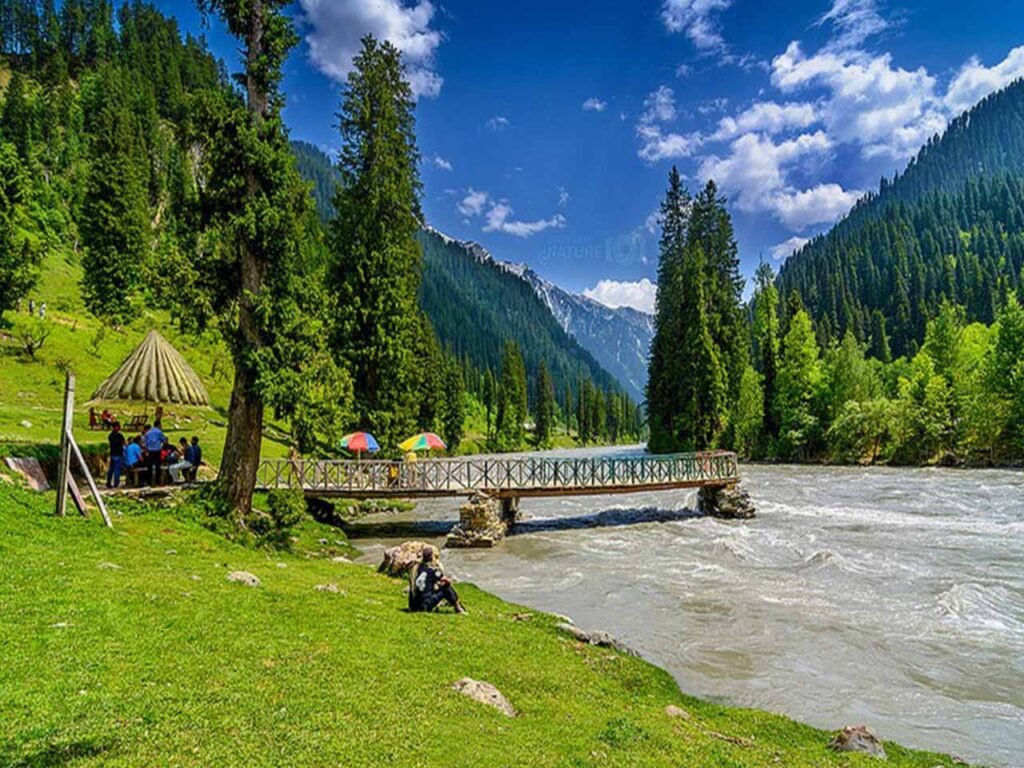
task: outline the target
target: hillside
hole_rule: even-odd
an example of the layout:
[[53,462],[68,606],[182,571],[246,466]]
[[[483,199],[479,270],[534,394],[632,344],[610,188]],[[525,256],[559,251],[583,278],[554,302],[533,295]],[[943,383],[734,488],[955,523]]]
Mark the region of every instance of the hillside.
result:
[[[296,553],[253,550],[236,545],[203,528],[200,509],[118,501],[114,532],[91,520],[52,517],[52,494],[32,494],[0,481],[0,609],[0,639],[5,663],[0,666],[0,764],[7,766],[281,766],[533,766],[722,766],[816,768],[867,765],[868,759],[830,753],[827,734],[776,715],[710,704],[682,695],[668,674],[632,656],[575,642],[555,629],[557,618],[509,605],[468,585],[458,586],[470,615],[404,613],[403,580],[384,577],[364,566],[330,559],[339,547],[316,543],[339,532],[306,522],[297,531]],[[454,692],[451,685],[464,676],[493,683],[509,698],[519,715],[511,719]],[[952,767],[953,760],[886,744],[893,768]],[[225,575],[234,569],[252,572],[263,582],[256,589],[228,582]],[[683,716],[669,717],[667,705],[684,708]]]
[[479,244],[456,241],[432,229],[419,234],[425,260],[420,293],[421,305],[430,318],[441,342],[461,357],[466,357],[480,368],[499,369],[504,341],[510,337],[518,343],[523,354],[528,376],[532,378],[543,360],[551,372],[559,400],[568,384],[575,388],[580,376],[587,376],[603,390],[620,388],[618,382],[574,339],[566,333],[531,285],[519,273],[496,261]]
[[966,307],[968,320],[991,323],[1005,290],[1021,288],[1024,263],[1024,96],[1024,82],[1018,81],[954,120],[942,136],[929,142],[901,175],[882,183],[878,193],[867,196],[827,234],[818,237],[784,263],[777,282],[784,294],[797,290],[818,326],[820,338],[837,340],[849,329],[866,342],[883,319],[894,355],[913,354],[923,341],[927,320],[936,316],[943,301],[949,300]]

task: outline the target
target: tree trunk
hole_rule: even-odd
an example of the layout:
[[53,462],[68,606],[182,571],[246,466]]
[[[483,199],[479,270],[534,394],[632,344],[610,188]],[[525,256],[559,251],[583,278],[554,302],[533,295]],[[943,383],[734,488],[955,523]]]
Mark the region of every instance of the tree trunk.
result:
[[[229,421],[219,479],[224,494],[241,526],[251,511],[253,493],[256,481],[262,441],[263,403],[256,387],[257,374],[246,360],[245,350],[256,349],[262,345],[262,338],[253,313],[253,299],[264,287],[265,265],[249,241],[244,241],[239,244],[239,278],[240,282],[238,331],[243,350],[235,350],[235,377],[229,412]],[[249,13],[249,26],[246,37],[246,73],[247,107],[254,121],[259,124],[267,117],[268,99],[265,89],[255,75],[264,50],[263,2],[254,0]],[[252,198],[260,194],[260,184],[253,167],[245,170],[247,192]]]
[[235,378],[228,416],[228,426],[220,472],[218,478],[225,497],[230,503],[240,524],[251,510],[253,491],[255,487],[261,447],[263,414],[263,403],[254,391],[255,375],[243,364],[236,364]]

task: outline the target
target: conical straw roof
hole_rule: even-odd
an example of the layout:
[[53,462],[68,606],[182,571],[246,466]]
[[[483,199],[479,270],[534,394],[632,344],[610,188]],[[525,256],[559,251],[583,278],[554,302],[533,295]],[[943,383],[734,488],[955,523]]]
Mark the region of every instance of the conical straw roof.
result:
[[117,370],[101,384],[92,396],[92,400],[139,400],[160,403],[174,403],[196,405],[209,405],[208,395],[200,379],[176,349],[155,330],[151,330],[140,344]]

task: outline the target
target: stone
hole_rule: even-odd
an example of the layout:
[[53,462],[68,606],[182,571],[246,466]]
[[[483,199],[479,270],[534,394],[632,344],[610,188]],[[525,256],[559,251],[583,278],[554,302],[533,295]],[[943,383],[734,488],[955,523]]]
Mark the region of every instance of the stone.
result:
[[691,714],[684,709],[678,706],[669,704],[665,708],[665,714],[670,717],[674,718],[678,718],[686,720],[691,720],[692,718]]
[[342,590],[334,583],[327,583],[323,584],[318,584],[314,586],[314,589],[319,592],[323,592],[337,594],[342,594]]
[[502,510],[506,504],[482,492],[477,492],[460,509],[460,520],[447,536],[445,546],[453,548],[490,548],[505,537],[512,520],[507,521],[502,518]]
[[384,551],[382,562],[378,568],[378,572],[394,577],[406,575],[422,560],[422,551],[428,544],[421,541],[406,541],[399,545],[389,548]]
[[122,570],[122,566],[114,563],[104,561],[98,564],[98,568],[105,570]]
[[6,457],[5,462],[8,468],[24,479],[31,489],[37,491],[50,491],[50,485],[40,462],[35,458],[28,458]]
[[332,562],[339,563],[349,563],[352,561],[348,557],[342,556],[336,556],[331,558]]
[[492,684],[466,677],[459,680],[452,685],[452,689],[474,700],[494,708],[506,716],[511,717],[517,716],[517,712],[505,696]]
[[579,642],[599,647],[608,648],[631,655],[637,655],[634,651],[621,643],[608,633],[603,631],[588,631],[569,623],[562,622],[556,625],[556,629],[571,636]]
[[702,487],[698,494],[698,509],[701,514],[724,519],[750,519],[755,517],[756,511],[749,493],[735,485],[726,487]]
[[833,751],[844,752],[858,752],[882,759],[887,759],[883,743],[871,729],[864,725],[845,726],[828,745]]
[[23,420],[18,424],[22,427],[27,429],[33,427],[32,422],[31,422],[27,420]]
[[226,577],[228,581],[245,585],[251,587],[259,587],[261,583],[260,579],[253,574],[245,571],[231,571]]

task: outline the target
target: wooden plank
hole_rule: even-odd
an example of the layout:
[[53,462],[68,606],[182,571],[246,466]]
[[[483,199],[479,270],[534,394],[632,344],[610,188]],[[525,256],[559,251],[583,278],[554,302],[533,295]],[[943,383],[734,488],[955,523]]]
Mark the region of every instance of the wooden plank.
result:
[[108,528],[113,528],[112,522],[109,515],[104,502],[90,471],[78,446],[71,434],[67,432],[66,437],[68,443],[79,463],[81,471],[85,478],[100,511],[104,521]]
[[64,406],[60,439],[60,453],[58,465],[56,515],[63,517],[66,512],[68,489],[68,480],[71,457],[67,438],[73,427],[73,419],[76,381],[73,373],[69,372],[66,375]]

